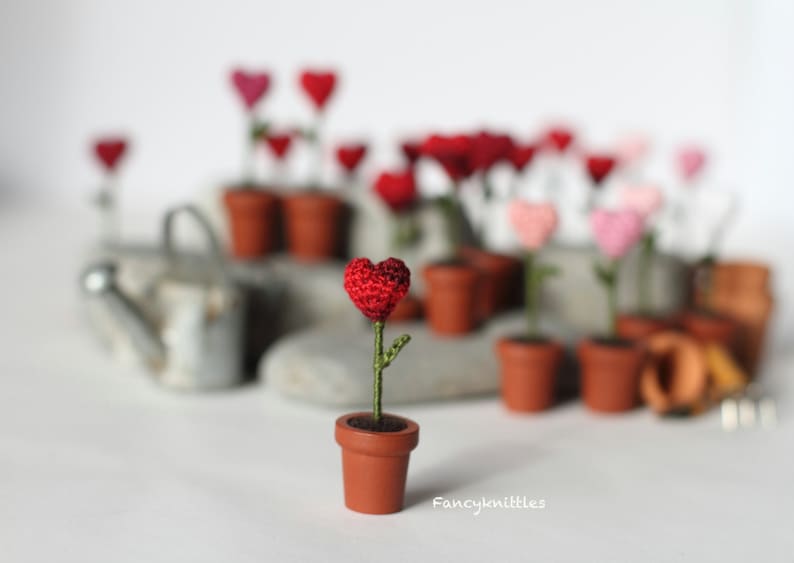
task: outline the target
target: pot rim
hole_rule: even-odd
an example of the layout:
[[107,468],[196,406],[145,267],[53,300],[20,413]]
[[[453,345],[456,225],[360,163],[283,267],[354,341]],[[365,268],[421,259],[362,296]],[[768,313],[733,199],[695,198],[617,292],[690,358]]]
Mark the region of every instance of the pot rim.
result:
[[389,413],[383,413],[383,415],[398,419],[406,423],[406,428],[396,432],[379,432],[351,427],[348,422],[351,418],[362,416],[372,416],[370,411],[361,411],[344,414],[336,419],[335,428],[335,439],[342,448],[368,455],[388,457],[389,456],[400,456],[409,454],[418,444],[419,424],[407,418]]

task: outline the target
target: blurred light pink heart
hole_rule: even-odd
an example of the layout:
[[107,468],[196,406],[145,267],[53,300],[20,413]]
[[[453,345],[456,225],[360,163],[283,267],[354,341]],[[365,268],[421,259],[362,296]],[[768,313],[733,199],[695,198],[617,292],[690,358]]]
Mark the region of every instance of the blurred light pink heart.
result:
[[521,244],[532,251],[537,250],[543,246],[553,234],[557,227],[558,219],[556,208],[550,203],[533,204],[525,201],[515,200],[508,206],[508,216]]
[[622,193],[622,200],[625,207],[634,211],[640,215],[644,221],[661,209],[664,203],[664,198],[660,189],[652,185],[645,185],[641,186],[631,186],[626,188]]
[[641,216],[630,208],[617,211],[612,211],[601,209],[596,209],[591,213],[590,220],[597,244],[603,254],[613,259],[618,259],[624,256],[640,238],[643,232],[644,225]]
[[265,72],[255,73],[250,73],[240,69],[232,71],[231,77],[232,83],[245,104],[246,108],[250,111],[256,104],[266,93],[270,85],[270,78],[269,74]]
[[650,146],[650,142],[646,136],[639,134],[625,135],[616,143],[615,152],[618,157],[619,161],[625,165],[634,165],[648,153]]
[[683,147],[678,153],[677,160],[680,172],[685,180],[690,181],[701,171],[706,161],[706,152],[697,147]]

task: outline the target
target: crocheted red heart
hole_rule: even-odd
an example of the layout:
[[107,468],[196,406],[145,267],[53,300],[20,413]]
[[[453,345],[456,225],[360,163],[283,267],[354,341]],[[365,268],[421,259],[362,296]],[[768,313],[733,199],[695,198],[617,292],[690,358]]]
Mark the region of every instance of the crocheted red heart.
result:
[[107,171],[113,171],[117,166],[119,161],[126,149],[127,144],[125,140],[120,138],[110,138],[100,140],[95,143],[94,150],[96,155]]
[[333,72],[319,72],[307,70],[301,73],[300,78],[300,84],[305,93],[309,96],[318,111],[322,111],[334,90],[336,83],[336,74]]
[[609,155],[592,154],[585,157],[585,162],[588,174],[596,187],[599,187],[602,183],[610,174],[617,165],[617,160],[613,157]]
[[353,174],[358,167],[365,156],[367,151],[367,147],[365,144],[357,143],[352,143],[338,146],[336,150],[336,156],[339,163],[345,170],[349,174]]
[[395,258],[389,258],[375,265],[368,258],[354,258],[347,266],[344,273],[344,287],[353,303],[367,318],[374,322],[384,322],[393,311],[397,304],[408,292],[410,285],[410,271],[402,260]]
[[268,133],[265,138],[266,144],[273,155],[275,157],[279,160],[283,160],[286,156],[291,146],[292,138],[291,134],[288,132],[283,133]]

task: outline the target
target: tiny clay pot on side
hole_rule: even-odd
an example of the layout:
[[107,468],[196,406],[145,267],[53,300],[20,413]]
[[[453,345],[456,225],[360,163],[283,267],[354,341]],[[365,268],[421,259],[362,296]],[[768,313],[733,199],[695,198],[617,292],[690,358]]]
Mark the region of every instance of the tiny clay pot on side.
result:
[[696,311],[687,311],[682,317],[682,324],[685,331],[691,336],[702,343],[715,343],[720,344],[735,353],[738,333],[738,325],[732,320],[721,315]]
[[591,339],[580,343],[577,352],[579,363],[582,398],[586,406],[592,411],[604,413],[618,413],[631,410],[636,406],[639,389],[639,379],[645,356],[644,348],[640,344],[629,341],[606,341]]
[[519,412],[540,412],[554,405],[557,376],[563,355],[563,348],[558,342],[551,340],[531,340],[524,338],[502,338],[497,342],[496,351],[501,365],[501,394],[503,402],[509,410]]
[[619,314],[617,320],[617,332],[620,337],[629,340],[638,341],[642,341],[653,335],[670,329],[673,325],[673,321],[667,318],[650,315],[636,314]]
[[706,359],[701,346],[696,340],[686,334],[670,331],[665,331],[649,337],[645,342],[648,355],[640,377],[640,393],[644,402],[656,412],[662,414],[681,407],[694,407],[705,397],[708,380]]
[[229,219],[232,257],[243,259],[252,259],[264,256],[277,250],[279,240],[278,233],[280,214],[280,205],[279,198],[274,194],[255,188],[248,189],[242,188],[225,189],[223,198]]
[[422,314],[422,302],[417,298],[410,294],[408,294],[398,302],[395,308],[388,318],[388,322],[405,322],[415,320],[421,318]]
[[290,255],[297,260],[305,262],[319,262],[331,259],[340,255],[340,248],[343,235],[343,222],[347,204],[343,200],[331,194],[320,192],[306,192],[284,196],[284,217],[287,246]]
[[478,317],[482,320],[486,320],[495,314],[520,304],[521,294],[522,261],[512,256],[489,252],[473,247],[465,247],[460,250],[460,258],[480,271],[481,277],[478,293]]
[[382,415],[402,421],[405,425],[405,429],[395,432],[379,432],[355,428],[348,423],[352,418],[372,416],[367,412],[345,414],[336,420],[335,431],[335,439],[342,448],[342,459],[345,505],[350,509],[358,512],[370,514],[386,514],[398,512],[403,508],[406,479],[410,453],[418,445],[419,431],[418,424],[408,419],[386,414]]
[[477,298],[480,275],[479,271],[470,265],[459,263],[440,263],[427,265],[422,272],[426,283],[425,302],[425,316],[432,331],[437,335],[452,336],[469,333],[476,328],[478,320]]

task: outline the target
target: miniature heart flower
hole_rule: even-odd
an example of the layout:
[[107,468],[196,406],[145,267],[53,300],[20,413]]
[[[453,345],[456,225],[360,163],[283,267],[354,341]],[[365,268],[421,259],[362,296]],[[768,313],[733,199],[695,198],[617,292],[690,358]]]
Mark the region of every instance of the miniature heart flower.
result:
[[615,148],[615,152],[618,160],[627,165],[632,165],[636,163],[647,154],[650,146],[649,140],[646,136],[639,134],[634,134],[630,135],[626,135],[617,142]]
[[599,187],[602,183],[614,169],[617,163],[616,159],[610,155],[593,154],[585,156],[585,162],[587,171],[595,187]]
[[268,91],[270,84],[270,76],[267,72],[250,73],[240,69],[235,69],[231,75],[231,79],[234,86],[244,103],[248,111],[252,110],[259,101]]
[[393,311],[397,304],[407,293],[410,286],[410,271],[402,260],[393,257],[374,265],[368,258],[354,258],[347,266],[344,273],[344,287],[354,305],[369,319],[374,322],[384,322]]
[[629,209],[610,211],[602,209],[595,209],[590,216],[590,223],[595,236],[596,242],[602,253],[613,259],[618,259],[624,256],[639,239],[642,235],[644,226],[641,216],[634,211]]
[[433,134],[422,143],[422,154],[434,159],[442,166],[451,180],[456,183],[470,176],[473,170],[471,163],[472,140],[470,136],[461,134],[452,136],[448,136]]
[[547,131],[546,135],[544,137],[544,145],[560,153],[565,152],[572,143],[574,139],[574,135],[569,129],[561,127],[556,127]]
[[421,143],[417,142],[410,141],[406,141],[401,144],[401,150],[403,155],[407,160],[409,165],[412,166],[414,165],[421,155]]
[[95,154],[107,171],[113,171],[117,166],[127,147],[127,143],[125,139],[119,138],[105,138],[97,141],[94,146],[94,150]]
[[334,72],[327,72],[306,70],[300,74],[300,85],[304,91],[309,97],[318,111],[322,111],[330,98],[336,85],[337,77]]
[[412,170],[408,170],[403,172],[384,172],[379,175],[375,182],[373,189],[389,207],[394,212],[400,212],[411,208],[416,202],[418,194],[414,176]]
[[337,160],[341,166],[345,169],[348,174],[354,173],[367,153],[367,146],[364,144],[348,144],[337,147],[336,154]]
[[535,251],[545,245],[556,229],[558,224],[558,217],[556,209],[553,204],[549,203],[534,204],[519,200],[515,200],[508,206],[508,217],[522,245],[530,250]]
[[702,169],[706,161],[706,155],[704,151],[697,147],[684,147],[679,152],[677,156],[678,167],[683,178],[688,181],[692,180]]
[[651,185],[639,186],[629,187],[622,192],[622,200],[625,207],[634,211],[645,220],[657,212],[663,206],[664,198],[660,189]]
[[514,143],[510,136],[503,134],[496,134],[486,131],[482,131],[471,137],[471,166],[473,170],[478,171],[486,172],[492,168],[495,164],[503,160],[507,160],[512,150]]
[[533,144],[529,144],[525,145],[514,145],[508,157],[509,160],[516,172],[522,172],[532,161],[537,151],[538,147]]
[[292,136],[289,132],[281,133],[269,133],[265,137],[265,143],[275,158],[282,161],[287,155],[291,146]]

